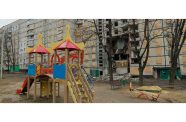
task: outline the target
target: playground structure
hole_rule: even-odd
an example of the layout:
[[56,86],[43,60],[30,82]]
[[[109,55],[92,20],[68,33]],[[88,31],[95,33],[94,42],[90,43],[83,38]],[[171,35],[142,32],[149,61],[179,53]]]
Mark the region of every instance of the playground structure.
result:
[[[37,84],[41,85],[40,86],[40,96],[45,96],[49,99],[51,95],[53,99],[54,104],[56,101],[56,94],[57,92],[59,97],[60,95],[60,85],[62,84],[64,87],[64,101],[65,103],[69,102],[69,96],[71,95],[73,102],[78,103],[84,102],[86,103],[93,102],[94,95],[93,91],[90,87],[89,83],[86,78],[83,72],[83,70],[81,66],[83,63],[83,48],[82,46],[77,44],[71,39],[70,32],[70,26],[67,26],[66,31],[66,35],[64,39],[65,40],[60,41],[57,45],[53,47],[51,51],[45,47],[42,43],[42,36],[40,33],[38,36],[38,41],[37,45],[30,49],[26,49],[28,50],[29,58],[28,73],[22,85],[22,88],[17,90],[17,94],[27,94],[27,98],[29,98],[30,94],[30,89],[33,83],[34,85],[34,100],[36,100],[37,96]],[[46,54],[47,60],[47,64],[43,59]],[[53,54],[50,58],[50,55],[53,50]],[[40,62],[38,61],[38,57],[40,58]]]

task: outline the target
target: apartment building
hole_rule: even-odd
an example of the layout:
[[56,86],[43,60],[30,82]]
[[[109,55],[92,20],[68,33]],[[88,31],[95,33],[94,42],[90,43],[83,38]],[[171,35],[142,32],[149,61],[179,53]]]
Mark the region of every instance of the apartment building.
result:
[[[3,29],[0,28],[0,44],[2,44],[3,34]],[[0,46],[0,50],[1,50],[2,46]],[[0,51],[0,56],[2,52]],[[0,58],[1,60],[1,56]]]
[[[94,76],[104,76],[108,74],[108,59],[104,49],[102,45],[99,41],[97,36],[93,20],[77,20],[76,27],[77,32],[76,39],[77,42],[84,42],[85,44],[85,51],[84,66],[87,72],[89,72],[90,74],[94,74]],[[114,23],[114,29],[112,30],[113,40],[113,48],[114,53],[113,58],[115,62],[114,65],[115,72],[122,74],[124,73],[128,73],[128,66],[129,54],[128,50],[125,50],[125,47],[128,46],[129,35],[128,34],[127,20],[114,20],[113,18],[112,23]],[[97,27],[99,34],[100,32],[100,37],[104,46],[107,44],[108,36],[108,30],[107,28],[108,20],[101,19],[97,19],[96,22]],[[90,73],[92,72],[94,72],[94,73]]]
[[[62,40],[65,33],[66,24],[70,24],[71,28],[72,38],[74,38],[74,31],[73,33],[74,27],[73,20],[52,19],[51,19],[21,19],[7,25],[2,28],[4,30],[6,30],[6,34],[7,34],[9,38],[8,38],[4,41],[9,42],[9,40],[13,41],[14,50],[10,50],[11,53],[14,52],[15,58],[16,65],[19,65],[19,68],[22,69],[27,69],[28,59],[27,53],[26,52],[26,48],[29,47],[33,47],[37,42],[37,36],[40,32],[43,36],[43,44],[47,47],[49,47],[50,43],[53,42],[61,41]],[[48,60],[45,57],[44,56],[44,61]]]
[[83,65],[87,73],[95,72],[99,70],[98,55],[101,53],[98,53],[98,49],[99,47],[97,37],[95,33],[95,28],[93,22],[93,20],[85,20],[79,19],[74,21],[76,22],[74,23],[75,27],[75,39],[77,43],[79,42],[83,42],[85,46],[84,51],[84,63]]
[[[5,46],[4,51],[6,58],[3,60],[5,60],[4,67],[7,67],[8,63],[12,66],[12,62],[15,62],[15,65],[18,65],[20,69],[27,69],[28,59],[27,53],[26,52],[26,48],[29,47],[33,47],[37,42],[37,36],[39,33],[43,34],[43,44],[47,47],[49,47],[51,42],[56,42],[62,40],[64,35],[65,29],[67,24],[70,24],[71,28],[72,38],[76,38],[74,36],[74,26],[73,22],[74,20],[50,19],[20,19],[1,28],[4,30],[5,30]],[[10,59],[7,55],[6,57],[7,53],[8,52],[11,58]],[[6,47],[8,47],[8,51],[7,51],[6,52]],[[46,61],[46,59],[44,56],[44,60]],[[16,61],[11,61],[14,60]]]
[[[137,19],[134,26],[131,19],[112,19],[112,37],[113,35],[112,42],[113,50],[112,55],[114,63],[114,64],[113,68],[115,73],[120,74],[129,73],[133,76],[137,76],[139,75],[138,66],[138,62],[134,48],[135,42],[139,47],[142,43],[142,42],[144,31],[144,20]],[[166,32],[165,32],[170,25],[169,20],[161,20],[163,19],[155,21],[156,20],[150,20],[150,28],[154,26],[151,32],[151,37],[158,35],[158,37],[152,40],[150,46],[150,51],[148,61],[146,66],[144,70],[144,75],[149,76],[155,76],[153,77],[158,78],[163,74],[167,72],[164,72],[170,68],[170,49],[166,36],[165,37]],[[99,71],[104,75],[108,74],[108,63],[107,56],[99,42],[97,40],[97,62]],[[96,19],[98,30],[101,34],[101,36],[104,46],[108,41],[109,36],[108,27],[108,20],[106,19],[98,19],[97,21]],[[186,65],[186,58],[185,54],[186,50],[185,43],[181,51],[178,61],[178,74],[179,72],[183,75],[185,75],[186,71],[185,69]],[[136,42],[135,40],[131,38],[131,34],[133,34],[133,28],[135,28],[136,36]],[[144,50],[143,46],[142,45],[142,50]],[[153,25],[154,21],[156,23]]]

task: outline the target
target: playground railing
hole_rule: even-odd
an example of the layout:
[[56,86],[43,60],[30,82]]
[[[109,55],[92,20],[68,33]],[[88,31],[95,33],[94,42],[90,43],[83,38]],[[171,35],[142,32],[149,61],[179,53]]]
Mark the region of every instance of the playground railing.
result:
[[85,81],[83,82],[82,82],[87,91],[89,97],[91,101],[93,101],[94,93],[93,93],[91,88],[90,87],[89,83],[88,82],[84,76],[83,71],[82,73],[81,67],[82,66],[78,65],[80,72],[80,74],[81,78],[80,76],[81,80]]
[[81,93],[76,82],[75,77],[74,79],[73,74],[69,66],[67,66],[68,70],[68,75],[70,76],[67,76],[71,79],[69,81],[74,87],[71,88],[75,91],[76,96],[78,100],[76,101],[81,102]]
[[95,78],[88,74],[85,70],[82,64],[81,66],[82,71],[85,75],[86,73],[86,78],[88,81],[91,88],[91,90],[94,86]]

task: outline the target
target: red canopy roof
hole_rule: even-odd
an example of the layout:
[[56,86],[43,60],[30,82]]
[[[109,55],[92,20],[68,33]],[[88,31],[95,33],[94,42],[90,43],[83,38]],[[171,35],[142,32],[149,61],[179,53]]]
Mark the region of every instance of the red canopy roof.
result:
[[62,50],[66,49],[73,50],[81,50],[76,43],[73,43],[75,42],[71,39],[70,32],[70,27],[68,24],[66,27],[66,35],[63,41],[55,48],[53,49],[56,50]]
[[55,49],[56,50],[70,49],[71,50],[80,50],[80,49],[76,44],[69,40],[64,40],[63,42],[58,45]]
[[50,54],[50,52],[42,45],[40,44],[38,45],[32,49],[29,53],[33,53],[46,54]]

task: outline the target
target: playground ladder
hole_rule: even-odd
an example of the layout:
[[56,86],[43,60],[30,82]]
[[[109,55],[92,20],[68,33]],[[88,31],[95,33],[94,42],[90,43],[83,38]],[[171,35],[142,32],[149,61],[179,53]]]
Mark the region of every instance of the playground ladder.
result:
[[88,96],[90,101],[92,102],[94,97],[94,94],[92,89],[91,89],[89,84],[86,78],[85,77],[80,65],[78,66],[80,70],[79,71],[81,77],[80,78],[82,82],[83,87],[84,87],[86,92]]
[[[82,102],[86,103],[94,101],[93,100],[93,99],[91,95],[88,87],[87,84],[89,82],[85,81],[87,82],[86,84],[85,82],[84,78],[85,80],[84,74],[82,77],[81,72],[81,70],[79,70],[78,69],[79,76],[80,76],[78,80],[75,80],[74,76],[73,75],[72,71],[68,65],[68,75],[69,79],[68,84],[69,90],[71,93],[72,98],[74,102]],[[81,67],[77,68],[79,69]]]

